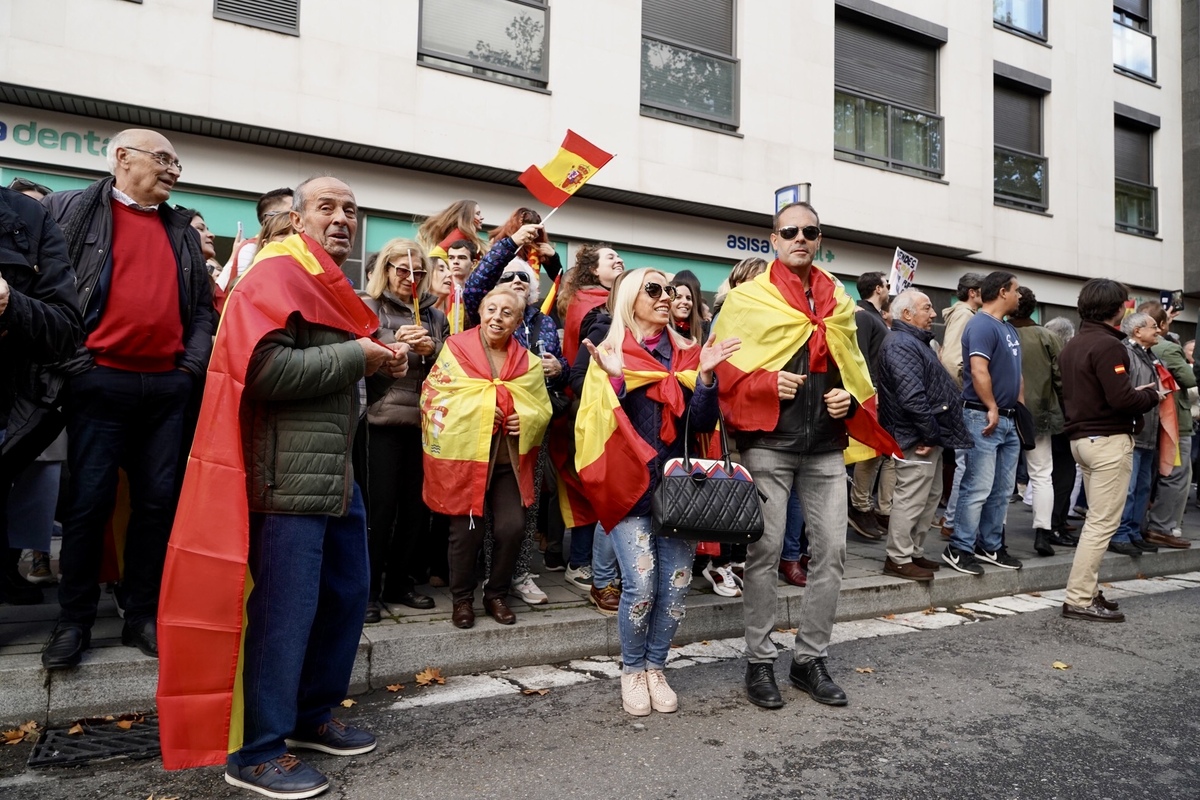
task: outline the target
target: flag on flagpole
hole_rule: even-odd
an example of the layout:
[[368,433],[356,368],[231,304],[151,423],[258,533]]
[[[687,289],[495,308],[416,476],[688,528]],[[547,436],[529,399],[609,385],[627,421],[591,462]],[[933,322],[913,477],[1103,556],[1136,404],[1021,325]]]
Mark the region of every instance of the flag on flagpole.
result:
[[612,159],[613,155],[597,147],[569,129],[559,151],[553,159],[541,168],[531,165],[519,178],[520,182],[541,202],[553,208],[561,206],[584,184]]

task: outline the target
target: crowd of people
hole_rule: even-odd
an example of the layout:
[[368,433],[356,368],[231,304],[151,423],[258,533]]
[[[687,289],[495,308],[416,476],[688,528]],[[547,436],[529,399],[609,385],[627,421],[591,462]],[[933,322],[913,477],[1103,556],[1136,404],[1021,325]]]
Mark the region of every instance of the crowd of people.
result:
[[[434,609],[428,587],[449,587],[453,625],[472,628],[480,582],[485,613],[504,626],[517,622],[507,598],[547,603],[533,570],[562,571],[600,613],[616,616],[621,646],[621,706],[635,717],[679,708],[663,669],[696,569],[718,595],[744,598],[748,701],[769,709],[785,705],[775,679],[773,633],[779,580],[805,587],[788,678],[821,704],[848,703],[826,662],[851,529],[868,540],[886,540],[883,574],[928,582],[942,566],[970,575],[1023,567],[1006,543],[1028,533],[1039,556],[1075,549],[1063,617],[1117,623],[1125,617],[1097,588],[1100,558],[1191,546],[1180,533],[1192,477],[1196,374],[1191,350],[1169,331],[1176,311],[1151,302],[1131,309],[1126,287],[1112,280],[1089,280],[1079,292],[1079,331],[1065,318],[1035,323],[1036,296],[1007,271],[963,275],[938,344],[933,301],[916,287],[893,293],[883,272],[859,275],[857,304],[834,276],[812,264],[822,240],[819,215],[808,202],[784,206],[772,220],[774,258],[739,261],[709,308],[696,275],[627,267],[609,244],[584,245],[566,269],[535,210],[521,207],[487,233],[479,203],[465,199],[425,219],[413,237],[393,239],[371,258],[365,288],[356,294],[342,271],[358,230],[358,209],[350,186],[326,176],[263,194],[257,208],[260,229],[220,262],[201,211],[169,204],[183,166],[168,138],[134,128],[116,135],[106,149],[111,174],[84,189],[59,193],[22,179],[0,192],[0,349],[4,362],[0,597],[12,604],[36,603],[54,579],[50,537],[60,519],[59,620],[41,656],[47,671],[75,667],[88,648],[104,581],[115,581],[125,643],[161,660],[159,702],[167,767],[225,763],[228,782],[273,797],[314,795],[329,781],[289,752],[305,748],[352,756],[375,747],[373,735],[335,720],[330,711],[345,695],[362,625],[380,622],[386,604]],[[705,443],[721,423],[763,495],[764,536],[746,547],[658,536],[650,503],[667,461]],[[1013,493],[1029,495],[1034,530],[1006,526]],[[944,538],[940,556],[925,544],[931,529]],[[1070,523],[1072,509],[1087,508],[1082,531]]]

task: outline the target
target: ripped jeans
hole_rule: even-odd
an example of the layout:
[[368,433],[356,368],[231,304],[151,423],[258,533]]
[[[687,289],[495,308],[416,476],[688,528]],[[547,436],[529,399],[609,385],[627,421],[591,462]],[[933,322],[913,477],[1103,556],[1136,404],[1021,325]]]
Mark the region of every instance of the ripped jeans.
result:
[[[624,519],[609,533],[619,565],[622,578],[618,625],[624,671],[628,673],[664,668],[672,639],[685,613],[685,597],[691,586],[695,542],[655,536],[651,531],[651,518],[647,516],[631,516]],[[596,536],[603,535],[603,529],[597,526]]]

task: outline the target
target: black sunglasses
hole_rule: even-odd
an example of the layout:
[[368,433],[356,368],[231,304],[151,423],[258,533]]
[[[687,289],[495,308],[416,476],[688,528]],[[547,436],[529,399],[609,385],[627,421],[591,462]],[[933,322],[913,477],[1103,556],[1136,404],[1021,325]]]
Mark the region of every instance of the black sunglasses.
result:
[[815,241],[821,234],[820,228],[816,226],[806,226],[802,228],[793,225],[782,227],[776,231],[777,235],[783,240],[788,241],[795,239],[798,234],[802,233],[805,239],[811,241]]
[[53,192],[50,188],[27,179],[18,177],[11,182],[8,188],[18,192],[22,192],[31,190],[36,191],[44,195],[48,195]]
[[524,283],[529,283],[529,276],[522,272],[503,273],[499,278],[498,283],[507,283],[515,281],[520,281]]
[[656,301],[665,291],[668,297],[673,299],[677,296],[675,287],[669,285],[665,287],[658,283],[647,282],[643,288],[648,297]]

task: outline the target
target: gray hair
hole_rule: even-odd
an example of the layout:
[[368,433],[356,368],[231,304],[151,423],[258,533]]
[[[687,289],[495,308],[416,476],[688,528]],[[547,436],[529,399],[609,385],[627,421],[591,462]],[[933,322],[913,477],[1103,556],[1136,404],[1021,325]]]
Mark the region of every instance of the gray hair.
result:
[[137,139],[141,129],[126,129],[118,133],[110,139],[106,147],[106,157],[109,173],[115,176],[118,164],[116,151],[120,148],[130,148]]
[[327,178],[334,178],[340,181],[340,179],[329,173],[322,173],[313,175],[303,181],[294,189],[292,199],[292,210],[302,214],[307,198],[307,186],[314,181]]
[[1075,330],[1074,326],[1070,320],[1064,317],[1056,317],[1046,322],[1044,326],[1049,331],[1057,336],[1063,345],[1070,341],[1075,334]]
[[540,297],[540,285],[538,275],[527,262],[519,258],[515,258],[505,266],[501,273],[511,270],[523,272],[529,279],[529,289],[527,297],[527,306],[532,306],[536,304]]
[[1121,331],[1131,337],[1134,330],[1148,325],[1157,328],[1157,323],[1150,314],[1143,312],[1135,312],[1124,317],[1121,323]]
[[928,298],[924,293],[916,289],[911,288],[905,290],[891,300],[891,312],[894,319],[902,319],[904,311],[908,311],[915,314],[916,308],[919,298]]

